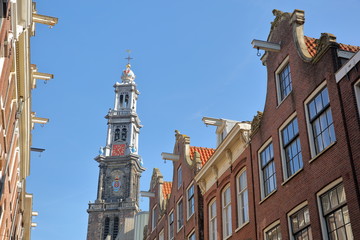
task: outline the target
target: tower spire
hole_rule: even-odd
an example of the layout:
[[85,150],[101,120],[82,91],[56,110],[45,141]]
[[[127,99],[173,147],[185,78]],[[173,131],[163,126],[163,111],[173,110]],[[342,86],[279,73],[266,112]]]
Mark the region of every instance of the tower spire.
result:
[[127,65],[121,76],[122,82],[116,82],[114,86],[115,90],[115,96],[114,107],[108,111],[106,116],[108,129],[106,141],[106,145],[95,159],[99,164],[99,174],[97,198],[94,203],[90,203],[88,208],[89,218],[87,240],[91,240],[95,239],[104,240],[110,235],[112,240],[118,239],[125,240],[134,240],[134,216],[139,210],[139,186],[141,173],[145,170],[142,166],[141,158],[138,152],[138,138],[141,126],[140,121],[136,111],[138,95],[140,94],[134,81],[135,75],[130,68],[130,51],[129,53]]

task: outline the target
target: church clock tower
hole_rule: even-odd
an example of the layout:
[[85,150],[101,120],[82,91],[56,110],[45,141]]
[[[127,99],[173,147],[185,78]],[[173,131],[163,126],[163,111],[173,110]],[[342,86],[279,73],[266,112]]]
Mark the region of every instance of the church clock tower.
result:
[[145,169],[142,166],[141,158],[138,154],[138,136],[141,126],[139,118],[136,111],[136,107],[139,92],[134,81],[136,76],[131,69],[131,65],[128,63],[121,77],[122,82],[114,84],[115,92],[115,97],[114,108],[109,110],[108,114],[104,117],[108,120],[108,129],[107,133],[106,146],[100,149],[100,153],[95,159],[99,164],[99,176],[98,183],[97,198],[94,203],[89,203],[89,207],[87,211],[89,214],[87,240],[134,240],[134,216],[139,210],[139,182],[141,174]]

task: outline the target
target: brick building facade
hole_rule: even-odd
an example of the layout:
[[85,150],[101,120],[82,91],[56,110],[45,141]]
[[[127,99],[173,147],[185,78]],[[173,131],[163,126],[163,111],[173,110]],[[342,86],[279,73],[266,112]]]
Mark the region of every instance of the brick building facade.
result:
[[[349,70],[348,79],[337,82],[335,76],[340,67],[350,59],[353,63],[354,53],[360,48],[337,43],[336,37],[331,34],[323,33],[319,39],[310,38],[303,35],[304,12],[296,9],[292,14],[274,10],[275,19],[264,48],[271,44],[278,43],[278,48],[271,46],[261,59],[268,71],[267,95],[263,114],[259,113],[253,120],[250,138],[237,161],[233,162],[227,171],[221,174],[211,187],[207,187],[206,172],[201,172],[213,166],[204,167],[196,177],[197,182],[205,181],[206,185],[204,196],[205,230],[205,239],[354,239],[360,238],[358,219],[360,198],[359,193],[359,168],[355,159],[359,159],[359,112],[357,108],[355,95],[359,93],[359,75],[356,69],[357,63]],[[210,214],[213,202],[216,202],[216,227],[212,227],[215,218]],[[214,165],[220,160],[215,158],[220,149],[218,148],[208,162]],[[246,176],[241,177],[246,170]],[[232,225],[227,225],[228,219]],[[227,213],[229,206],[231,210]]]
[[0,8],[0,109],[0,230],[0,239],[30,239],[30,235],[31,227],[37,226],[32,221],[32,215],[37,213],[32,211],[32,202],[33,196],[26,191],[26,179],[30,173],[30,151],[35,150],[39,151],[40,149],[31,148],[31,131],[36,123],[46,123],[48,119],[40,118],[31,110],[31,90],[36,87],[36,79],[48,80],[52,78],[52,74],[41,73],[37,71],[37,67],[30,63],[30,37],[35,35],[35,23],[42,23],[52,26],[56,24],[57,19],[47,16],[37,14],[35,4],[30,0],[22,1],[1,1]]
[[[298,10],[288,14],[274,9],[275,20],[271,24],[271,28],[267,41],[255,41],[253,46],[267,50],[261,59],[267,70],[267,92],[264,111],[257,114],[251,123],[235,123],[230,131],[222,135],[221,124],[217,124],[218,146],[213,154],[204,165],[187,178],[183,178],[184,189],[177,190],[177,169],[184,160],[180,153],[180,160],[174,162],[174,180],[168,203],[160,220],[153,231],[148,231],[147,239],[173,239],[166,234],[169,224],[168,219],[177,219],[176,210],[182,195],[184,211],[190,206],[187,202],[186,191],[193,177],[203,196],[198,195],[199,206],[197,215],[203,216],[203,224],[195,225],[194,231],[204,232],[192,238],[190,234],[194,225],[186,226],[186,231],[174,235],[174,239],[248,239],[271,240],[290,239],[360,239],[360,196],[359,192],[360,162],[360,100],[359,47],[337,43],[334,35],[325,32],[317,39],[304,36],[304,11]],[[156,205],[156,200],[150,200],[150,210]],[[165,228],[165,237],[156,233]],[[173,153],[178,154],[177,144]],[[176,159],[172,154],[169,158]]]
[[149,212],[149,223],[147,228],[146,239],[152,240],[157,239],[204,239],[203,224],[203,216],[202,205],[203,201],[198,185],[194,180],[195,175],[205,163],[213,153],[215,149],[190,146],[190,137],[176,131],[176,141],[173,153],[161,153],[165,160],[173,161],[173,182],[167,182],[163,181],[163,177],[158,169],[154,169],[149,192],[154,194],[150,197]]

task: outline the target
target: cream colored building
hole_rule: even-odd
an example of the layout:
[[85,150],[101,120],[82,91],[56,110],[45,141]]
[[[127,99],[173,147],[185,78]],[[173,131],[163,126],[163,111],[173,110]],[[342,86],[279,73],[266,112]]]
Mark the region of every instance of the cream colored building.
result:
[[0,240],[4,239],[30,239],[31,232],[31,228],[37,226],[32,221],[32,216],[38,214],[32,210],[32,194],[26,192],[26,179],[30,174],[30,154],[31,150],[38,151],[42,149],[35,149],[31,147],[31,131],[34,127],[34,123],[47,123],[48,119],[39,117],[32,111],[31,96],[31,90],[36,87],[36,79],[47,80],[54,78],[52,74],[38,72],[36,65],[31,64],[30,59],[30,38],[35,35],[35,23],[40,23],[52,26],[57,23],[57,18],[37,14],[35,3],[30,0],[18,0],[6,1],[2,0],[0,6],[0,47],[0,167]]

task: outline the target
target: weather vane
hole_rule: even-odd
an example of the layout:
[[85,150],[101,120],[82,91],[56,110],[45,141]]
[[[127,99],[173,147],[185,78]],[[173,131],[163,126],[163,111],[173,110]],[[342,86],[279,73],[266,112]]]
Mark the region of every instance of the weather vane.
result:
[[124,59],[127,59],[128,60],[128,64],[130,64],[130,60],[134,58],[131,58],[130,55],[131,51],[132,50],[128,49],[125,51],[128,53],[128,57]]

